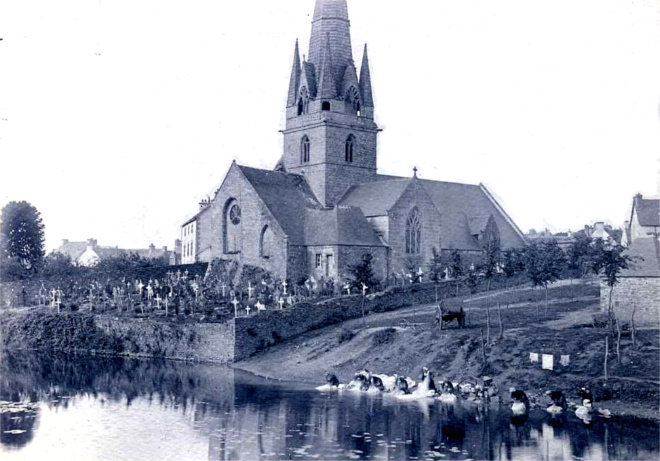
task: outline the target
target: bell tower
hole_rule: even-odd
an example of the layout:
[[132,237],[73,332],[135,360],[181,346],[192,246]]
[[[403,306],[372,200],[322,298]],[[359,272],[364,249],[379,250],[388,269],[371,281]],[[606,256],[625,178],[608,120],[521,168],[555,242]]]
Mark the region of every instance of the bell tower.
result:
[[374,121],[374,107],[367,50],[365,44],[359,76],[353,59],[347,5],[346,0],[316,0],[308,58],[301,60],[297,41],[295,48],[287,101],[283,162],[285,170],[292,173],[303,174],[320,202],[327,206],[334,206],[349,186],[375,180],[377,163],[377,135],[379,131]]

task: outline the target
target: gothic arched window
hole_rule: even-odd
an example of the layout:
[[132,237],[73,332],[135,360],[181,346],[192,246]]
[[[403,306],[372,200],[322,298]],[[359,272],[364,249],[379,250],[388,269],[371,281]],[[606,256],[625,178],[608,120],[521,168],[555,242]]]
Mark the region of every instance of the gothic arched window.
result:
[[405,230],[405,254],[416,255],[421,254],[421,249],[422,229],[420,215],[417,207],[414,207],[410,212],[407,218]]
[[309,99],[309,95],[306,87],[302,87],[299,94],[297,114],[298,116],[308,113]]
[[353,162],[353,156],[355,149],[355,138],[352,134],[350,135],[349,135],[346,141],[345,148],[345,161],[348,162]]
[[345,99],[348,111],[359,116],[361,109],[360,97],[359,92],[355,86],[351,86],[348,90],[346,94],[346,99]]
[[237,253],[241,251],[241,246],[242,228],[241,224],[242,220],[242,210],[237,200],[233,198],[230,198],[225,205],[223,213],[223,245],[225,253]]
[[310,147],[311,147],[309,139],[306,135],[302,137],[301,144],[301,163],[309,163],[310,161]]
[[274,235],[270,227],[267,224],[262,230],[260,238],[260,256],[265,259],[270,258],[271,255],[274,248],[275,243],[274,239]]
[[322,111],[330,111],[331,109],[331,105],[329,101],[323,101],[322,104]]

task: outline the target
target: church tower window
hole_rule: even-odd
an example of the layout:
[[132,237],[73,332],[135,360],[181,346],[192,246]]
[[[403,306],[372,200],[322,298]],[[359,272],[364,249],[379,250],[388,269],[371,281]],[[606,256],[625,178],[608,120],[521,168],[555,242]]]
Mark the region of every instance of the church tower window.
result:
[[421,221],[419,211],[417,207],[414,207],[410,212],[407,218],[405,232],[405,253],[411,255],[417,255],[421,254],[421,240],[422,236]]
[[353,114],[360,116],[361,111],[360,96],[358,91],[355,86],[351,86],[348,90],[346,94],[346,99],[345,99],[348,111]]
[[355,148],[355,138],[352,134],[350,135],[349,135],[346,141],[345,148],[345,161],[351,163],[353,162],[353,156]]
[[301,144],[301,163],[309,163],[310,161],[310,147],[311,147],[309,139],[306,135],[302,137]]
[[231,198],[225,204],[223,216],[223,240],[224,252],[228,254],[240,252],[241,246],[242,230],[241,226],[242,214],[241,208],[236,199]]
[[302,87],[300,91],[298,102],[298,107],[297,114],[298,116],[303,115],[308,113],[309,101],[309,95],[306,87]]
[[329,101],[323,101],[322,104],[322,111],[330,111],[331,109],[331,105]]

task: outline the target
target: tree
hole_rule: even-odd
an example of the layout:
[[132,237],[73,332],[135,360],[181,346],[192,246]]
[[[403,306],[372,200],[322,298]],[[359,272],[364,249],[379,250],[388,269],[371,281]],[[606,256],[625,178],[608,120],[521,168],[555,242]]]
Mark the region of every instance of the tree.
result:
[[25,201],[16,202],[12,201],[3,208],[0,217],[0,240],[3,264],[5,268],[9,267],[14,263],[18,263],[27,277],[33,275],[41,268],[45,254],[44,246],[45,238],[45,228],[39,211],[32,205]]
[[434,245],[432,248],[432,256],[427,266],[427,271],[429,279],[434,283],[435,287],[435,292],[436,304],[438,301],[438,284],[442,277],[442,271],[441,254]]
[[463,275],[463,270],[461,256],[459,250],[455,249],[451,252],[450,258],[451,256],[451,264],[450,268],[452,276],[456,282],[456,297],[459,293],[460,284],[460,280]]
[[565,259],[564,254],[557,244],[556,240],[553,239],[541,244],[533,243],[527,248],[525,265],[527,276],[535,287],[543,287],[545,290],[545,311],[547,316],[548,299],[547,294],[548,284],[554,283],[560,278]]
[[603,256],[607,248],[607,247],[603,239],[597,238],[591,242],[587,256],[588,260],[588,265],[595,275],[599,275],[604,265]]
[[353,288],[362,291],[362,284],[366,285],[373,293],[373,288],[378,282],[374,276],[372,265],[373,256],[370,254],[364,254],[360,263],[350,266],[349,269],[353,277],[351,284]]
[[568,250],[567,264],[571,278],[579,278],[584,275],[590,260],[591,245],[593,241],[591,238],[583,234],[578,234]]
[[611,330],[613,330],[613,305],[612,301],[613,289],[618,282],[619,273],[623,270],[630,268],[633,264],[634,258],[628,255],[623,254],[624,248],[620,245],[615,245],[603,248],[599,259],[604,277],[609,288],[608,319]]

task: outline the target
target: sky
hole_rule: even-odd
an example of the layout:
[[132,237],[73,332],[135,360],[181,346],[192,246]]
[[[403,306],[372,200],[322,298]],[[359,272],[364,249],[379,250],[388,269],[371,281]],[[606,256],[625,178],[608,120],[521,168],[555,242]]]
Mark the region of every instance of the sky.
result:
[[[301,53],[307,54],[314,0],[177,0],[1,0],[0,5],[0,169],[0,207],[13,200],[27,200],[40,210],[46,227],[46,249],[54,249],[65,239],[80,241],[95,237],[100,244],[130,248],[173,246],[181,224],[198,210],[198,202],[216,191],[232,162],[271,170],[281,155],[284,112],[295,39],[300,39]],[[368,43],[377,122],[383,130],[379,139],[379,173],[409,176],[416,165],[422,178],[487,185],[521,229],[577,230],[597,220],[620,226],[629,214],[633,194],[657,195],[660,178],[660,0],[555,0],[551,1],[475,0],[348,0],[355,62],[361,62],[364,43]]]

